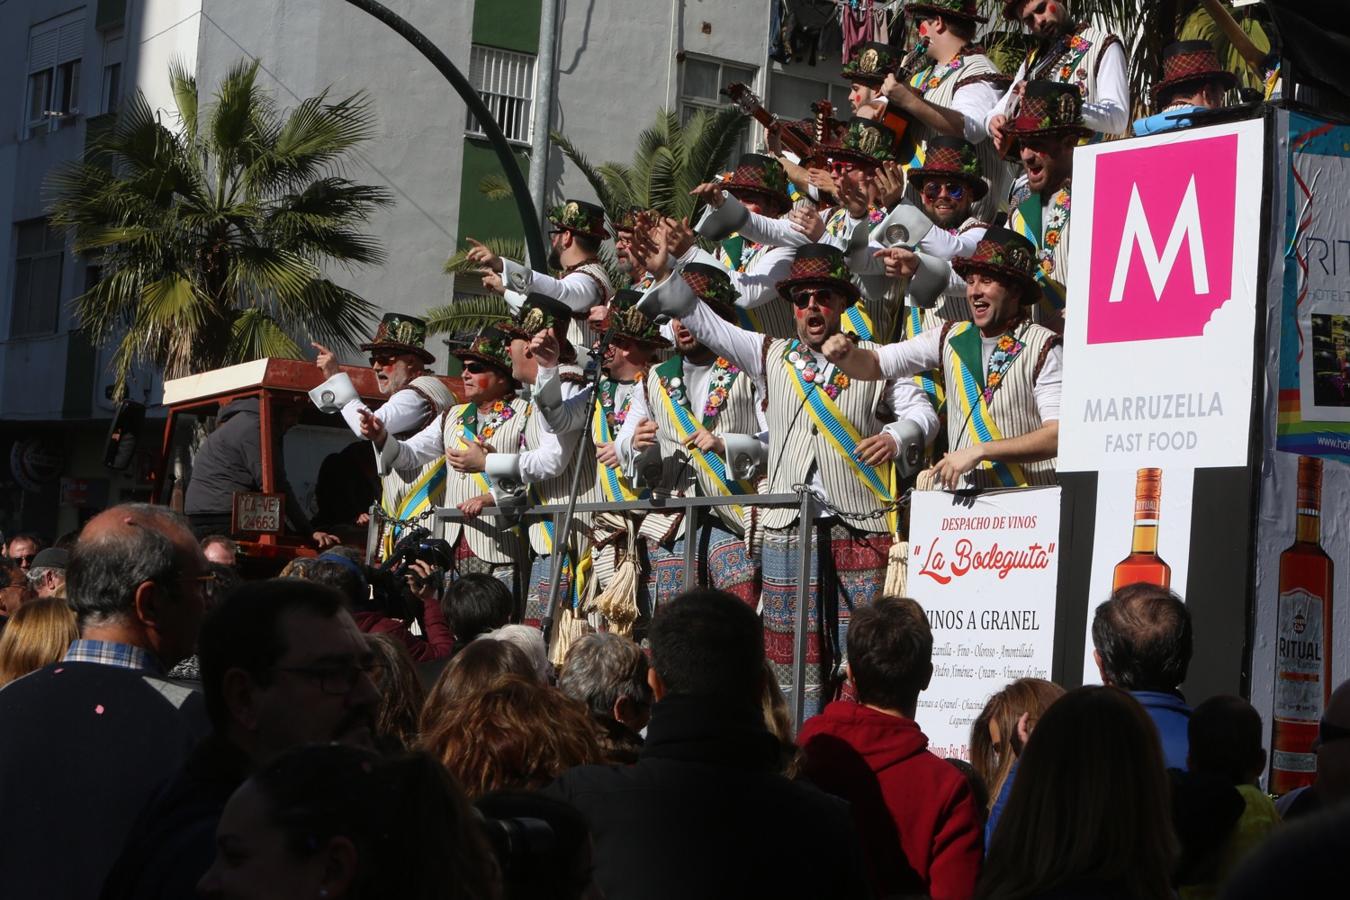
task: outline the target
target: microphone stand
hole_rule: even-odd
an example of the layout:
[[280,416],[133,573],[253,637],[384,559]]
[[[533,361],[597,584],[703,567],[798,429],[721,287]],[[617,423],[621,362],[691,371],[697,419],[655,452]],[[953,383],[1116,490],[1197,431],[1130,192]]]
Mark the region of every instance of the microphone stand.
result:
[[[594,454],[595,448],[591,425],[599,398],[599,383],[603,373],[604,356],[615,335],[616,328],[612,322],[595,346],[595,370],[591,383],[591,394],[582,434],[577,445],[570,493],[563,521],[555,529],[548,604],[540,625],[546,641],[555,620],[560,599],[561,577],[564,555],[570,553],[568,542],[572,528],[575,507],[578,501],[584,454],[588,452]],[[574,567],[573,580],[577,577]]]

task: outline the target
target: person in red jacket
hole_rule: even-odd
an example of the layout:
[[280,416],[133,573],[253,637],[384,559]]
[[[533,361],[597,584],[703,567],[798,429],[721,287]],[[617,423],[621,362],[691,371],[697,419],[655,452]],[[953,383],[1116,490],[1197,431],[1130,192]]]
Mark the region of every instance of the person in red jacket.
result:
[[940,900],[972,897],[982,860],[982,828],[977,804],[962,772],[927,749],[928,740],[914,720],[919,692],[927,688],[932,672],[932,634],[925,614],[917,601],[887,596],[872,606],[855,609],[847,638],[847,672],[858,702],[836,701],[804,724],[798,738],[804,754],[804,775],[821,788],[851,802],[874,894],[880,897],[921,894]]

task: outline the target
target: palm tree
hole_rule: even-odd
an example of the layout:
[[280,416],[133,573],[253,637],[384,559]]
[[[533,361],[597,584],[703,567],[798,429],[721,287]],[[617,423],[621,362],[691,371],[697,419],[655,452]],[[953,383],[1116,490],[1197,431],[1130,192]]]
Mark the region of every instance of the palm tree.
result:
[[103,270],[100,280],[74,301],[81,324],[97,341],[116,344],[115,372],[120,392],[134,363],[148,360],[172,377],[266,356],[301,358],[301,336],[347,349],[368,332],[376,307],[328,278],[323,268],[334,263],[349,268],[380,263],[385,257],[377,239],[359,230],[377,207],[391,202],[387,191],[340,177],[341,168],[373,130],[374,118],[367,100],[359,94],[331,103],[326,93],[305,100],[284,116],[257,83],[258,62],[238,62],[219,84],[213,105],[201,110],[195,77],[179,65],[169,67],[178,127],[167,127],[141,94],[128,101],[110,132],[93,143],[91,158],[56,170],[47,184],[54,194],[52,222],[73,232],[75,251],[96,256]]

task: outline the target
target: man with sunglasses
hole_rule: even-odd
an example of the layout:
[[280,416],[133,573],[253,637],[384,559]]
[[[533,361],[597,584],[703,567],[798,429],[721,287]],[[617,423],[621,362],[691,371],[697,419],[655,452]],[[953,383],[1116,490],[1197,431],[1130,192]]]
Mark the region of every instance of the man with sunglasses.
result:
[[1068,7],[1068,0],[1004,0],[1004,18],[1019,23],[1038,40],[1015,74],[1011,86],[985,118],[985,128],[999,153],[1009,152],[1008,124],[1024,114],[1020,109],[1027,84],[1038,79],[1077,85],[1083,98],[1083,118],[1087,134],[1120,135],[1127,132],[1131,104],[1126,72],[1127,60],[1124,45],[1119,37],[1084,21],[1074,21]]
[[[363,403],[346,373],[341,372],[335,353],[317,342],[313,345],[318,352],[315,363],[327,380],[310,393],[312,398],[324,397],[330,391],[340,402],[340,412],[354,434],[361,436],[362,415],[372,415],[398,439],[408,439],[422,430],[456,402],[445,384],[426,369],[435,362],[435,357],[425,349],[426,322],[415,317],[391,313],[384,316],[373,339],[359,348],[370,354],[369,361],[375,372],[378,390],[388,399],[373,412]],[[438,456],[415,471],[383,473],[381,507],[388,517],[407,520],[444,503],[445,460]],[[382,528],[381,541],[382,554],[392,548],[392,535]],[[355,524],[365,524],[363,515]]]
[[947,322],[907,340],[873,349],[834,336],[825,345],[824,354],[848,376],[860,380],[907,378],[937,368],[942,372],[948,405],[946,422],[948,451],[932,470],[937,484],[948,489],[1014,487],[1055,483],[1062,362],[1060,339],[1049,330],[1030,321],[1026,311],[1039,297],[1034,249],[1028,240],[1006,229],[991,226],[971,256],[953,259],[952,268],[965,277],[971,318],[964,322]]
[[[919,65],[906,72],[888,76],[879,89],[881,94],[912,121],[906,141],[919,148],[913,165],[926,167],[934,136],[963,139],[975,147],[984,173],[994,181],[992,197],[998,199],[1006,188],[1008,171],[987,139],[984,121],[1010,83],[975,41],[977,26],[987,22],[975,0],[928,0],[905,5],[905,10],[914,23],[919,47],[924,51]],[[981,213],[992,216],[993,208],[984,208]]]
[[5,550],[5,556],[26,573],[30,568],[35,557],[42,550],[42,541],[33,534],[23,533],[14,536],[8,543]]
[[[767,493],[798,493],[810,489],[821,501],[815,546],[829,549],[815,556],[809,592],[808,658],[820,661],[810,667],[803,688],[808,716],[820,710],[839,674],[850,611],[880,596],[897,527],[894,511],[895,487],[939,429],[937,415],[909,378],[882,382],[854,382],[825,358],[822,351],[831,338],[853,344],[841,331],[841,316],[860,296],[839,248],[811,243],[798,249],[788,276],[778,286],[782,303],[792,311],[795,337],[774,339],[725,321],[702,302],[683,277],[668,277],[649,290],[640,307],[649,314],[675,317],[698,340],[754,378],[767,400],[768,444]],[[762,557],[762,598],[766,652],[782,684],[791,685],[796,598],[799,580],[798,509],[775,508],[761,511],[747,544]],[[650,266],[659,272],[669,263],[658,256]]]
[[477,518],[484,507],[498,503],[504,493],[485,471],[488,455],[498,449],[513,453],[522,446],[528,402],[517,394],[509,351],[509,337],[495,328],[487,328],[467,348],[454,354],[461,362],[465,402],[452,407],[412,437],[402,441],[389,435],[382,422],[371,413],[361,413],[361,435],[376,444],[380,472],[415,472],[440,457],[448,462],[445,477],[445,501],[472,518],[448,521],[442,536],[452,547],[456,556],[452,576],[475,572],[491,574],[515,590],[519,589],[520,567],[525,558],[525,546],[517,530]]
[[600,206],[583,201],[568,200],[547,216],[551,226],[549,268],[562,273],[558,277],[535,271],[524,265],[497,255],[482,243],[470,238],[469,262],[480,266],[485,287],[504,296],[513,313],[520,309],[531,291],[561,301],[572,311],[574,318],[568,337],[578,347],[589,346],[591,337],[581,325],[592,307],[605,305],[614,291],[599,257],[600,246],[610,235],[605,226],[605,212]]

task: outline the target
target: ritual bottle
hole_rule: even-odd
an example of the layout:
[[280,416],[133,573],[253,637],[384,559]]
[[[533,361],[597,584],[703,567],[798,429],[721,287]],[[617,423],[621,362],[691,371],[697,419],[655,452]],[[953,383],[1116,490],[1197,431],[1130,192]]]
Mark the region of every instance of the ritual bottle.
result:
[[1138,470],[1136,480],[1133,531],[1131,552],[1114,569],[1112,591],[1131,584],[1144,583],[1166,588],[1170,586],[1171,567],[1157,555],[1162,471],[1158,468],[1143,468]]
[[1295,542],[1281,554],[1279,565],[1272,749],[1270,791],[1279,795],[1314,781],[1316,756],[1312,746],[1331,690],[1331,663],[1333,562],[1320,544],[1320,512],[1322,460],[1300,456],[1298,461]]

